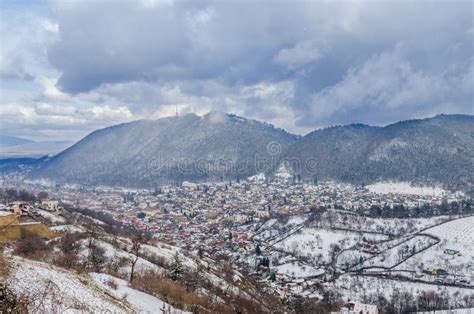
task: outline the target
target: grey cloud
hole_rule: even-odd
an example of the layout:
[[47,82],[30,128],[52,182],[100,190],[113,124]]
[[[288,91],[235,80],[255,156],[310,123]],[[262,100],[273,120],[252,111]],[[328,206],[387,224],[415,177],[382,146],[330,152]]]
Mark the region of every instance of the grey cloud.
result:
[[[106,2],[93,5],[89,3],[59,3],[56,11],[59,23],[59,40],[50,50],[50,61],[64,73],[58,83],[68,92],[78,92],[90,90],[101,84],[137,80],[156,81],[210,79],[219,78],[231,84],[238,82],[253,83],[264,80],[278,80],[287,75],[283,68],[273,62],[274,58],[290,65],[289,57],[297,55],[300,63],[316,61],[314,53],[304,55],[304,50],[317,36],[329,36],[319,29],[318,22],[325,23],[335,17],[326,16],[317,4],[306,2],[275,2],[274,6],[262,1],[249,6],[247,2],[182,2],[178,1],[152,7],[145,6],[137,8],[136,2]],[[330,24],[328,32],[337,27]],[[336,11],[331,5],[331,12]]]
[[[217,92],[201,88],[210,81],[232,88],[266,82],[294,81],[295,87],[293,108],[297,116],[308,118],[308,113],[318,113],[314,106],[313,98],[328,88],[341,86],[354,68],[366,64],[371,57],[398,50],[415,71],[434,77],[442,76],[447,67],[458,66],[472,57],[472,14],[469,2],[424,2],[420,3],[398,2],[298,2],[278,1],[271,4],[263,1],[255,3],[211,1],[173,1],[156,3],[123,1],[119,2],[103,1],[94,4],[81,2],[58,2],[54,8],[59,25],[59,39],[50,49],[50,60],[62,74],[59,84],[64,90],[73,93],[90,91],[102,85],[140,81],[162,84],[179,84],[182,91],[192,96]],[[350,101],[345,101],[339,96],[336,104],[325,104],[350,111],[354,109]],[[352,96],[346,91],[347,99],[356,98],[361,91],[352,89]],[[408,92],[400,90],[401,95],[395,95],[401,102]],[[420,88],[422,94],[424,86],[413,82],[411,88]],[[388,94],[398,87],[387,85]],[[396,100],[387,100],[388,106]],[[384,75],[383,71],[373,75]],[[407,99],[407,104],[415,99]],[[398,83],[393,80],[385,83]],[[328,95],[325,102],[331,101]]]
[[[311,112],[313,117],[317,117],[318,121],[330,121],[341,123],[348,123],[353,122],[355,117],[359,117],[358,121],[378,124],[391,122],[395,119],[407,119],[403,116],[408,112],[411,116],[424,117],[442,112],[447,113],[461,112],[473,115],[474,109],[472,96],[473,78],[473,66],[472,59],[465,68],[459,69],[454,73],[447,70],[440,73],[432,73],[418,69],[412,64],[401,56],[399,50],[392,53],[386,53],[370,58],[363,65],[349,69],[344,78],[338,83],[312,95]],[[305,122],[310,125],[314,120]]]
[[[396,120],[441,113],[473,113],[473,23],[472,4],[468,1],[425,1],[421,2],[371,1],[271,1],[156,1],[152,0],[120,1],[52,1],[52,24],[43,27],[38,39],[26,45],[26,51],[40,50],[40,60],[36,63],[31,53],[22,57],[23,73],[31,73],[43,90],[36,100],[52,104],[52,108],[40,108],[30,104],[36,116],[64,106],[77,108],[77,118],[82,119],[84,110],[96,107],[114,109],[103,113],[103,124],[117,121],[120,112],[130,111],[123,118],[157,117],[174,113],[175,105],[184,112],[191,111],[203,113],[209,110],[225,111],[264,120],[298,133],[303,133],[317,127],[341,123],[359,122],[382,124]],[[15,29],[22,30],[19,38],[27,38],[28,28],[17,25]],[[48,128],[53,129],[55,121],[62,128],[60,117],[48,121]],[[40,72],[48,72],[48,80],[38,80]],[[63,93],[49,84],[59,78],[56,85]],[[55,68],[51,76],[50,66]]]

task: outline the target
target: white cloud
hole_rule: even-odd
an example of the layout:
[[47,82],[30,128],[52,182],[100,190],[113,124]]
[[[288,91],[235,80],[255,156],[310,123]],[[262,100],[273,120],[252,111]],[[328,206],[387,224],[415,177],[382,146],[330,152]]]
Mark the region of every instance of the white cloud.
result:
[[66,129],[73,130],[82,130],[81,134],[85,132],[89,132],[101,127],[134,119],[136,119],[126,107],[121,107],[115,108],[108,106],[95,106],[83,109],[78,109],[72,106],[63,106],[41,103],[34,106],[23,106],[15,104],[2,104],[0,107],[0,129],[4,131],[7,130],[10,134],[12,128],[27,128],[38,131],[55,129],[62,130]]
[[129,109],[125,107],[121,107],[113,108],[107,105],[108,106],[95,106],[89,109],[88,108],[88,113],[87,118],[92,119],[109,122],[112,121],[125,121],[129,119],[133,116]]
[[42,96],[47,100],[51,100],[66,101],[71,100],[71,96],[59,90],[57,86],[57,79],[53,78],[43,77],[45,76],[40,76],[35,80],[42,89]]
[[315,43],[306,41],[306,42],[297,43],[294,47],[289,48],[285,48],[279,51],[277,55],[274,57],[274,61],[280,64],[286,65],[288,68],[293,69],[309,64],[313,63],[319,60],[323,57],[321,50]]
[[47,31],[56,34],[59,32],[59,26],[57,23],[53,23],[51,20],[45,19],[41,21],[40,20],[40,25]]
[[40,103],[35,106],[34,110],[35,114],[39,115],[50,116],[67,116],[74,115],[78,112],[77,111],[75,107],[70,105],[54,105],[46,103]]

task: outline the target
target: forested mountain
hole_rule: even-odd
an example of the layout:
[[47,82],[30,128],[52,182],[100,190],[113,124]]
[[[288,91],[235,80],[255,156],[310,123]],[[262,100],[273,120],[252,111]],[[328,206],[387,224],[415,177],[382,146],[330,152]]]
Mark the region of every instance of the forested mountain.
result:
[[[115,126],[96,131],[87,136],[76,144],[54,157],[40,169],[33,173],[33,177],[48,177],[60,182],[77,182],[87,184],[98,184],[137,187],[153,187],[158,184],[177,182],[183,181],[233,179],[245,178],[262,170],[266,171],[267,162],[272,156],[267,149],[268,143],[278,143],[277,151],[282,154],[297,137],[268,124],[216,112],[212,112],[202,117],[192,114],[155,120],[141,120]],[[256,158],[264,162],[255,162]]]
[[366,183],[383,180],[406,181],[417,181],[421,183],[445,184],[452,188],[465,188],[474,185],[474,117],[461,115],[440,115],[430,119],[404,121],[383,127],[372,127],[364,125],[357,125],[339,126],[312,132],[304,137],[292,146],[286,157],[304,160],[315,158],[317,165],[317,170],[301,167],[301,173],[302,177],[315,176],[321,180],[329,179],[357,183]]
[[192,114],[155,120],[141,120],[114,126],[93,132],[73,146],[47,161],[41,168],[31,173],[34,178],[45,177],[60,182],[77,182],[82,184],[139,187],[152,187],[159,184],[189,181],[240,179],[261,172],[271,175],[282,162],[287,161],[295,175],[307,180],[335,180],[361,184],[383,180],[399,180],[426,183],[441,184],[447,187],[468,190],[474,186],[474,117],[465,115],[442,115],[427,119],[403,121],[383,127],[375,127],[359,124],[332,127],[314,131],[302,137],[295,136],[268,124],[231,115],[213,112],[202,117]]

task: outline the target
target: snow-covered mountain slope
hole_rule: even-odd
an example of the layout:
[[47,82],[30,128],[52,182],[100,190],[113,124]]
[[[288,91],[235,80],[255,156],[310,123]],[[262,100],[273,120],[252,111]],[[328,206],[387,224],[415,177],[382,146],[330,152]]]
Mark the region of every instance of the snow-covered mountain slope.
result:
[[182,313],[169,305],[154,297],[130,288],[125,281],[103,274],[80,275],[49,264],[13,256],[11,260],[11,268],[6,282],[12,291],[28,303],[28,310],[34,313],[72,313],[83,312],[96,313],[100,312],[125,313],[153,313],[162,308],[170,309],[174,313]]
[[[150,278],[162,281],[165,285],[170,284],[169,280],[175,258],[178,255],[184,270],[184,276],[188,279],[176,285],[184,284],[189,280],[195,285],[194,292],[201,301],[209,295],[213,295],[213,301],[206,305],[213,308],[216,302],[225,306],[240,298],[244,302],[257,302],[264,308],[268,307],[267,303],[253,300],[262,300],[262,292],[251,278],[226,264],[222,264],[207,255],[199,257],[193,253],[180,248],[156,241],[141,239],[138,257],[133,250],[133,240],[127,237],[107,233],[101,224],[93,225],[83,225],[79,220],[73,224],[57,226],[58,234],[63,239],[67,234],[73,237],[79,245],[75,259],[75,269],[81,272],[91,272],[93,278],[99,283],[109,281],[107,275],[115,276],[114,286],[119,285],[118,290],[124,292],[129,288],[125,284],[130,280],[133,266],[135,278]],[[58,265],[56,255],[60,261],[63,254],[61,247],[61,239],[59,238],[50,242],[53,254],[49,254],[46,260],[52,264]],[[168,301],[176,307],[189,310],[191,305],[172,298]],[[101,255],[104,262],[96,271],[90,256]],[[139,288],[133,286],[141,291],[148,292],[146,283]],[[153,291],[163,297],[164,291]],[[95,271],[103,274],[94,275]],[[91,247],[98,248],[91,251]],[[132,266],[133,260],[137,261]],[[194,282],[199,279],[199,283]]]
[[292,178],[293,174],[307,180],[331,180],[365,184],[383,181],[414,182],[447,187],[454,190],[471,191],[474,183],[474,117],[465,115],[442,115],[427,119],[403,121],[383,127],[374,127],[358,124],[332,127],[315,131],[300,138],[265,123],[221,113],[210,113],[202,117],[191,114],[154,120],[140,120],[95,131],[77,143],[54,157],[47,160],[30,173],[31,178],[48,178],[60,183],[69,182],[94,185],[153,188],[157,185],[172,182],[241,179],[263,172],[274,175],[279,165],[286,161],[292,166],[283,176]]
[[168,312],[176,314],[181,313],[189,313],[174,308],[168,304],[155,297],[140,291],[138,291],[130,287],[127,282],[109,275],[100,273],[93,273],[89,275],[97,285],[115,298],[121,300],[125,300],[129,306],[133,309],[134,312],[143,313],[156,313],[160,311],[164,313]]
[[169,182],[217,180],[223,178],[235,179],[238,177],[242,179],[257,173],[256,158],[268,160],[273,156],[268,150],[267,143],[278,143],[282,154],[289,143],[294,141],[297,137],[268,124],[231,115],[212,112],[202,117],[192,114],[155,120],[140,120],[95,131],[68,149],[54,157],[38,170],[33,173],[33,177],[44,177],[59,181],[101,185],[131,187],[153,187],[157,184]]
[[[312,132],[302,138],[293,144],[284,158],[291,160],[299,160],[300,172],[303,177],[315,177],[319,180],[333,180],[364,184],[382,181],[403,181],[444,185],[454,190],[471,190],[474,183],[474,116],[454,115],[440,115],[435,117],[426,119],[403,121],[383,127],[374,127],[357,124],[333,127]],[[308,163],[309,159],[314,162]]]

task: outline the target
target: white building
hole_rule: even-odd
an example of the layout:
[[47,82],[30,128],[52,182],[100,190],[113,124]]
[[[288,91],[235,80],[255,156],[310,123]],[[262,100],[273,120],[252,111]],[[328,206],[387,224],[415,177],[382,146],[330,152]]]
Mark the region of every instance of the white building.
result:
[[378,309],[376,305],[366,304],[365,304],[358,302],[353,302],[351,301],[347,303],[337,312],[333,312],[331,313],[338,314],[377,314],[379,313]]
[[50,200],[42,200],[41,203],[40,208],[44,210],[52,212],[56,212],[60,210],[59,203],[58,201]]

